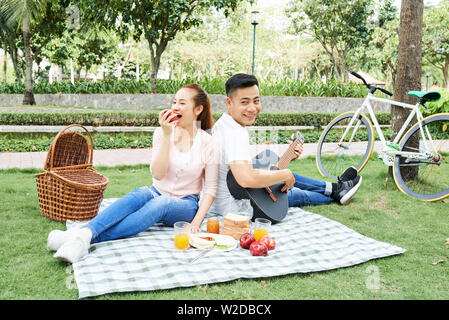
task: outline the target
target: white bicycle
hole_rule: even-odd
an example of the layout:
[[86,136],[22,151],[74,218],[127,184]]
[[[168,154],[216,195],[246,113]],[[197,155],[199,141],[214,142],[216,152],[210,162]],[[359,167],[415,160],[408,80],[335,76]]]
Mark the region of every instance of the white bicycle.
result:
[[[393,96],[389,91],[368,83],[358,74],[351,70],[351,74],[362,80],[366,87],[370,90],[361,107],[354,112],[346,112],[339,115],[329,123],[320,137],[316,152],[316,162],[320,173],[324,176],[337,177],[346,167],[353,166],[360,172],[366,165],[373,151],[375,136],[374,127],[383,147],[379,152],[379,157],[385,165],[393,167],[393,177],[398,188],[406,194],[427,201],[436,201],[449,197],[449,113],[440,113],[424,118],[420,110],[420,105],[427,108],[424,103],[438,101],[442,95],[436,91],[411,91],[407,94],[418,97],[418,102],[414,105],[398,102],[390,99],[378,98],[373,95],[375,91],[379,90],[388,95]],[[410,114],[395,138],[392,142],[386,140],[373,110],[372,102],[380,102],[411,109]],[[416,115],[417,121],[410,129],[406,129]],[[372,121],[363,113],[366,108]]]

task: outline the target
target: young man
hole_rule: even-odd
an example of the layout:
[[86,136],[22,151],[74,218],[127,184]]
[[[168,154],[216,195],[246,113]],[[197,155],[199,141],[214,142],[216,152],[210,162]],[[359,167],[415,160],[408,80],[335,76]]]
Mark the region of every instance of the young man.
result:
[[[259,85],[257,80],[254,76],[246,74],[236,74],[226,81],[226,103],[228,109],[215,124],[212,129],[212,134],[219,146],[220,152],[220,158],[218,184],[215,200],[210,210],[211,213],[223,214],[235,200],[230,193],[227,186],[226,177],[229,169],[240,186],[247,188],[261,188],[283,182],[285,183],[282,191],[288,192],[289,207],[299,207],[309,205],[327,204],[335,201],[341,204],[347,204],[361,185],[362,177],[358,175],[356,169],[351,167],[345,170],[335,183],[311,179],[292,172],[288,169],[278,170],[263,170],[253,168],[252,159],[250,155],[250,145],[248,131],[246,127],[254,124],[256,118],[262,109],[260,100]],[[302,146],[298,146],[294,152],[298,158],[302,152]]]

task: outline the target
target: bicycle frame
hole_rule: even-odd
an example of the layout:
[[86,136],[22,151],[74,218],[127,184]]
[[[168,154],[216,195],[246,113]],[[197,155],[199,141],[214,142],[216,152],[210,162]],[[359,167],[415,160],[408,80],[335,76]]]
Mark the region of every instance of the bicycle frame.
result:
[[[371,92],[365,99],[361,107],[356,110],[342,137],[339,142],[340,146],[343,140],[357,117],[365,108],[367,109],[374,126],[384,147],[388,144],[381,130],[381,129],[373,110],[371,103],[371,101],[385,103],[392,105],[401,107],[412,110],[392,143],[397,144],[415,115],[416,115],[425,148],[429,151],[429,141],[433,151],[437,153],[435,148],[427,126],[426,129],[427,139],[421,124],[423,117],[419,108],[420,102],[414,105],[395,101],[394,100],[375,97]],[[390,151],[390,155],[400,154],[412,157],[416,157],[417,153],[413,152],[395,151]],[[361,122],[359,121],[356,126],[348,143],[351,143]],[[427,153],[425,157],[429,156]]]

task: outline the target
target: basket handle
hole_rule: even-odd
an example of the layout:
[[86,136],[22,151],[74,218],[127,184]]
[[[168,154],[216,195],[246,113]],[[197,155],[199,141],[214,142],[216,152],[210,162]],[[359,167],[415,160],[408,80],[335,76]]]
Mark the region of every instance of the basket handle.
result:
[[[71,124],[60,130],[60,131],[55,138],[52,143],[50,147],[50,151],[52,151],[47,154],[47,160],[46,158],[45,167],[49,162],[49,170],[53,170],[53,162],[55,147],[56,143],[61,135],[68,129],[75,126],[80,127],[85,130],[89,138],[90,143],[89,146],[89,157],[87,165],[92,165],[93,161],[93,140],[91,135],[89,131],[83,125],[79,124]],[[48,158],[50,156],[50,162]],[[43,168],[46,169],[48,168]]]

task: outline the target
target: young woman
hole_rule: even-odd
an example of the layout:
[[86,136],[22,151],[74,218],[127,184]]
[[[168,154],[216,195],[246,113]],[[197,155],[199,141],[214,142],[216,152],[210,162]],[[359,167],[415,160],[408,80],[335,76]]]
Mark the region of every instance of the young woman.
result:
[[[153,179],[153,186],[137,188],[116,201],[96,216],[81,229],[70,229],[66,231],[54,230],[48,235],[47,248],[56,251],[54,257],[67,262],[74,263],[87,254],[90,243],[105,241],[128,237],[146,230],[154,224],[161,221],[171,227],[176,221],[185,221],[190,222],[194,233],[198,232],[201,224],[214,199],[217,185],[218,173],[218,150],[211,137],[205,130],[210,130],[213,125],[210,102],[207,94],[198,84],[190,84],[182,87],[175,95],[171,109],[165,109],[159,113],[159,119],[160,127],[154,131],[152,156],[150,168]],[[201,202],[199,195],[202,190]]]

